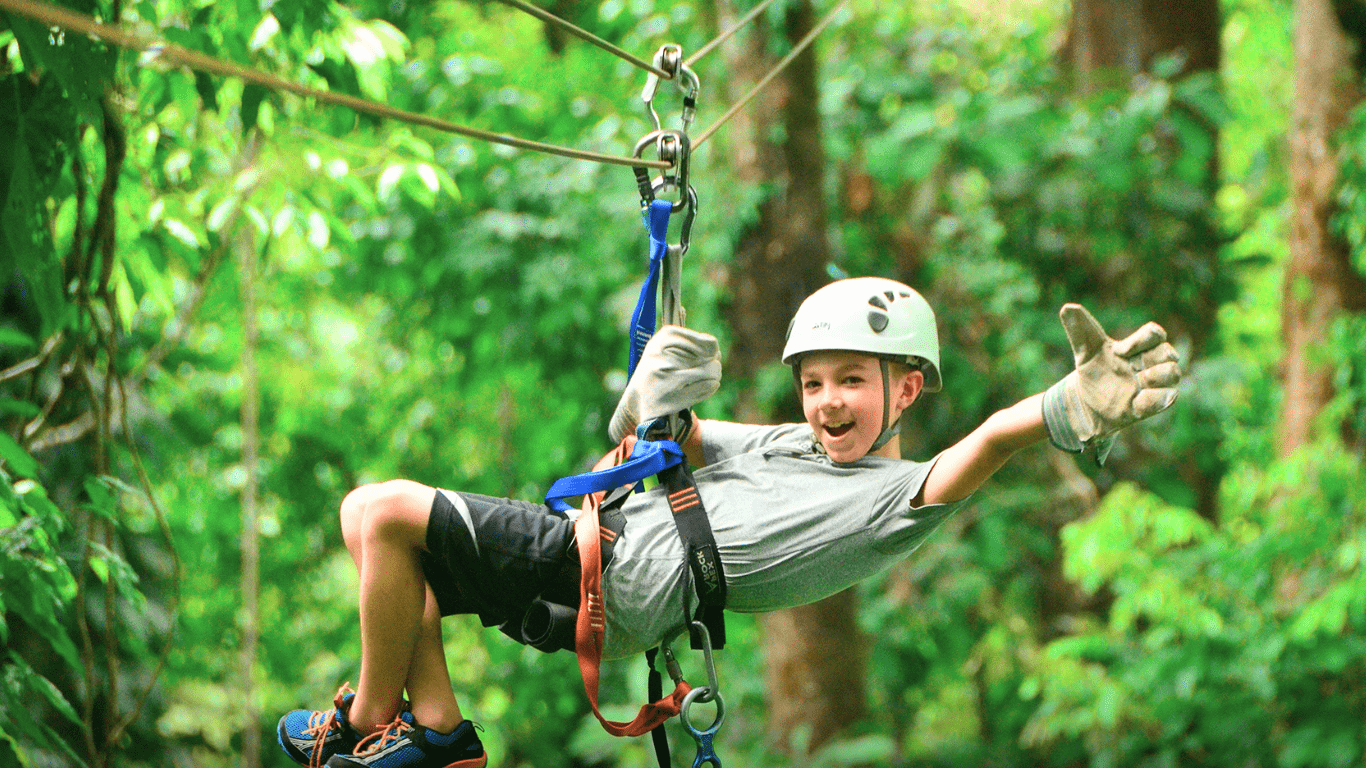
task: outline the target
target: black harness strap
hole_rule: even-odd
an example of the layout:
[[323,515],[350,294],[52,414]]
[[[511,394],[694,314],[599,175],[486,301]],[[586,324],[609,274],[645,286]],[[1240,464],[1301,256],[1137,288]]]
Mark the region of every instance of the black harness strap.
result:
[[[682,542],[699,603],[695,617],[684,617],[689,621],[694,620],[702,622],[710,634],[713,648],[721,649],[725,642],[724,614],[727,592],[719,553],[705,509],[691,472],[684,462],[660,472],[659,477],[668,492],[668,502]],[[702,642],[695,632],[690,632],[692,649],[702,650]]]
[[[656,666],[655,662],[659,648],[652,648],[646,652],[645,656],[649,672],[647,680],[647,695],[650,701],[660,700],[663,696],[663,676]],[[672,762],[666,733],[663,722],[651,730],[651,738],[657,761],[660,768],[669,768]]]

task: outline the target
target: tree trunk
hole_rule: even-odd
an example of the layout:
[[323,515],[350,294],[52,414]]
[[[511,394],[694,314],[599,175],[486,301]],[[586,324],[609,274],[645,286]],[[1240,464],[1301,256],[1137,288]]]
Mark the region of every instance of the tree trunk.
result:
[[1079,90],[1087,94],[1107,85],[1124,85],[1124,82],[1108,82],[1116,75],[1125,78],[1150,70],[1155,62],[1164,57],[1176,55],[1184,59],[1184,72],[1217,71],[1220,59],[1221,19],[1217,0],[1074,0],[1071,33],[1066,52],[1076,70]]
[[1334,207],[1333,197],[1339,159],[1332,139],[1361,98],[1360,81],[1352,66],[1352,48],[1329,0],[1295,0],[1295,103],[1290,143],[1292,218],[1289,261],[1283,283],[1282,326],[1285,350],[1282,368],[1284,395],[1278,433],[1278,452],[1285,456],[1311,440],[1317,416],[1333,397],[1332,370],[1314,360],[1313,346],[1326,339],[1336,316],[1366,300],[1366,287],[1351,266],[1347,246],[1328,229]]
[[261,743],[254,672],[259,634],[259,536],[258,523],[259,407],[258,368],[256,358],[257,335],[256,314],[256,253],[254,225],[249,221],[241,221],[237,235],[237,255],[239,259],[243,324],[241,428],[242,432],[242,457],[245,479],[241,500],[241,588],[243,612],[242,640],[239,661],[242,691],[241,705],[244,722],[242,768],[259,768]]
[[[790,318],[804,297],[825,283],[825,266],[829,260],[823,180],[825,163],[820,134],[815,54],[809,48],[729,125],[732,163],[747,184],[768,186],[775,191],[761,204],[758,220],[741,235],[727,279],[732,301],[726,312],[734,334],[734,346],[728,358],[728,375],[750,382],[779,360]],[[786,750],[795,729],[809,726],[812,749],[864,715],[866,642],[856,624],[857,598],[850,590],[816,604],[772,614],[761,619],[769,694],[769,730],[771,741]],[[770,54],[765,24],[751,28],[749,40],[729,42],[726,53],[733,77],[729,99],[739,98],[780,58]],[[741,421],[757,423],[802,418],[793,397],[774,407],[755,401],[753,387],[743,390],[735,411]],[[809,0],[788,4],[784,28],[788,45],[800,40],[814,25],[814,11]],[[723,2],[719,16],[724,27],[737,16],[733,7]],[[777,144],[769,139],[776,134],[785,138]]]
[[[1218,0],[1075,0],[1066,54],[1074,68],[1077,92],[1087,94],[1108,86],[1127,90],[1135,76],[1152,70],[1157,62],[1176,55],[1183,64],[1175,76],[1218,72],[1221,58],[1221,18]],[[1208,205],[1185,219],[1188,233],[1182,238],[1172,260],[1184,259],[1200,265],[1188,278],[1196,293],[1178,308],[1168,304],[1161,321],[1175,337],[1189,341],[1191,357],[1198,360],[1211,338],[1222,297],[1230,292],[1219,256],[1221,235],[1211,212],[1221,179],[1218,150],[1212,152],[1198,178],[1185,179],[1199,188]],[[1221,463],[1209,460],[1206,446],[1188,444],[1170,458],[1179,475],[1196,494],[1196,510],[1207,519],[1215,519]],[[1173,288],[1163,276],[1153,280],[1136,274],[1127,276],[1115,299],[1131,302],[1164,296]],[[1197,114],[1189,114],[1207,130],[1211,147],[1218,147],[1218,127]]]

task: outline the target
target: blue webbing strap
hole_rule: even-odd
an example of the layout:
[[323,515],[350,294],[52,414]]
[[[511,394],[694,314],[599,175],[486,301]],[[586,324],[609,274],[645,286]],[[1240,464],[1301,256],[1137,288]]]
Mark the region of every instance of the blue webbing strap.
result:
[[667,232],[672,203],[666,200],[654,200],[648,208],[641,211],[650,239],[648,274],[632,317],[630,334],[631,338],[628,362],[628,377],[634,373],[644,347],[655,332],[656,314],[656,300],[663,261],[668,249]]
[[681,447],[672,440],[655,441],[639,440],[634,445],[631,456],[627,461],[615,467],[561,478],[553,483],[546,495],[546,504],[559,511],[569,511],[573,509],[564,499],[612,489],[633,484],[683,462],[684,456]]
[[[569,511],[573,509],[564,499],[637,483],[683,461],[682,449],[674,441],[648,441],[642,439],[635,444],[630,459],[616,467],[562,478],[556,481],[546,494],[546,504],[560,511]],[[648,273],[632,317],[628,369],[628,376],[634,373],[644,347],[656,330],[656,301],[663,261],[668,249],[667,232],[672,205],[668,200],[654,200],[649,207],[642,210],[642,218],[649,233],[650,247]]]

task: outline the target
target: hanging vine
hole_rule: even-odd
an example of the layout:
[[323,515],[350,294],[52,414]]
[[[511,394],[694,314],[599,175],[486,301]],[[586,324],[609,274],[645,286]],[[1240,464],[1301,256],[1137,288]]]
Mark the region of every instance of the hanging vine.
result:
[[[126,131],[113,98],[114,56],[92,44],[52,40],[45,46],[31,24],[11,19],[13,32],[36,67],[0,78],[0,141],[16,160],[0,172],[0,238],[14,255],[13,279],[2,297],[6,307],[0,377],[4,437],[0,439],[0,589],[6,597],[0,640],[13,650],[0,665],[0,763],[12,752],[42,751],[101,768],[125,747],[128,728],[143,711],[169,656],[178,615],[180,566],[167,520],[156,500],[133,435],[127,400],[147,369],[131,370],[125,320],[111,284],[119,266],[117,221],[120,181],[128,154]],[[127,543],[135,535],[125,518],[128,502],[142,505],[154,517],[172,566],[163,583],[151,582],[147,568],[130,559]],[[49,200],[70,193],[75,211],[67,242],[58,247],[57,213]],[[162,590],[165,620],[154,623],[148,610],[148,582]],[[55,727],[31,707],[42,700],[63,716],[66,724]],[[69,74],[91,61],[106,65],[93,71],[75,88]],[[16,362],[11,355],[27,346],[37,352]],[[137,640],[144,626],[154,638],[145,647]],[[44,642],[58,654],[41,652]],[[97,131],[99,142],[85,141]]]

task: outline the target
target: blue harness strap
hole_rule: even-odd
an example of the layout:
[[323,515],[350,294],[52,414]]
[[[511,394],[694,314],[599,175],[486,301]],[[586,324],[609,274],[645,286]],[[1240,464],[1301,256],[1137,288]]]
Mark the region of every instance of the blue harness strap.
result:
[[680,446],[672,440],[638,440],[633,447],[631,457],[624,463],[607,469],[561,478],[553,483],[546,495],[546,504],[559,511],[569,511],[573,509],[564,499],[636,484],[647,477],[656,475],[683,462],[685,456]]
[[[708,637],[718,638],[716,648],[722,647],[725,637],[722,610],[726,601],[726,590],[720,557],[701,498],[681,447],[674,439],[648,439],[646,435],[665,435],[673,424],[667,416],[639,426],[630,457],[618,465],[556,480],[545,495],[545,504],[564,513],[573,509],[564,499],[585,496],[584,512],[575,525],[581,554],[581,611],[576,628],[576,649],[590,704],[608,732],[617,735],[639,735],[632,729],[642,722],[649,726],[649,713],[669,715],[662,696],[662,677],[653,662],[653,651],[646,656],[650,667],[650,697],[656,703],[644,709],[631,724],[604,720],[597,707],[602,626],[593,635],[594,603],[601,622],[602,598],[598,576],[597,536],[591,534],[599,526],[599,501],[591,495],[630,486],[641,491],[644,478],[658,475],[685,549],[689,571],[698,600],[695,617],[685,615],[689,622],[705,629],[693,631],[693,648],[706,649],[709,666],[712,647]],[[673,203],[656,199],[641,211],[650,240],[648,273],[631,320],[628,376],[633,375],[644,349],[656,329],[657,301],[664,261],[668,253],[667,230]],[[661,768],[670,764],[668,746],[661,720],[649,728]],[[709,761],[717,768],[721,765],[710,748],[713,730],[698,737],[699,751],[695,767]],[[620,460],[625,441],[599,463]],[[689,690],[680,675],[674,697]]]
[[[630,458],[623,464],[603,470],[565,477],[556,481],[546,493],[546,503],[558,511],[569,511],[573,509],[564,499],[637,484],[645,478],[682,463],[684,457],[681,449],[675,441],[654,441],[641,439],[635,444]],[[648,273],[633,314],[631,324],[628,375],[633,374],[645,346],[656,331],[656,299],[663,261],[668,249],[667,232],[672,205],[668,200],[655,200],[647,207],[642,209],[642,217],[649,234],[650,243]]]
[[631,339],[628,362],[628,377],[634,373],[644,347],[655,332],[656,299],[664,257],[668,250],[667,233],[672,204],[666,200],[653,200],[649,207],[642,210],[642,216],[649,235],[650,243],[648,273],[632,317],[631,326]]

